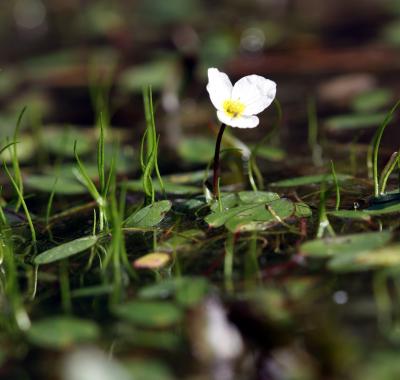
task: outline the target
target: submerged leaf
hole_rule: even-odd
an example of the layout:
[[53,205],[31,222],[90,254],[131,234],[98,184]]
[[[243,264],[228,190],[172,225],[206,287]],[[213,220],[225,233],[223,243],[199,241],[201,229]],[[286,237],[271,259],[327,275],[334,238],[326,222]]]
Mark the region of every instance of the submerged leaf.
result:
[[[334,182],[334,178],[333,178],[332,174],[316,174],[318,175],[313,175],[298,177],[293,178],[275,182],[269,184],[274,187],[292,187],[310,185],[319,184],[323,182]],[[338,182],[342,182],[352,178],[350,175],[342,174],[336,174]]]

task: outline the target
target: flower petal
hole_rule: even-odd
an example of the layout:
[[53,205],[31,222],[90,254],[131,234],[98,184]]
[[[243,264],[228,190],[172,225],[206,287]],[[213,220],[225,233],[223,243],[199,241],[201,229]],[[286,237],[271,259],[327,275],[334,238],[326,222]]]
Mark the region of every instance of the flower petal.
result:
[[259,118],[256,116],[247,116],[233,117],[233,118],[229,116],[223,111],[217,111],[217,115],[219,120],[223,123],[227,125],[232,127],[243,128],[252,128],[256,127],[259,123]]
[[231,98],[232,90],[232,84],[228,76],[224,73],[215,68],[208,68],[208,83],[206,88],[209,93],[210,98],[214,106],[218,110],[222,110],[224,101]]
[[232,92],[232,100],[239,100],[244,103],[246,107],[242,115],[255,115],[261,112],[271,104],[275,97],[276,93],[276,83],[261,76],[255,75],[250,75],[242,78],[235,83]]

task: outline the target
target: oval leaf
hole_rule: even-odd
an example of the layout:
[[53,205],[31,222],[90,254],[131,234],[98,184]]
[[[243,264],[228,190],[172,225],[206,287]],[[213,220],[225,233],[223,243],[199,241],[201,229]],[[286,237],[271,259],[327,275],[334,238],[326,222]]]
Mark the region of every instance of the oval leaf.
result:
[[84,251],[96,244],[98,240],[98,236],[89,236],[87,237],[83,237],[55,247],[41,253],[34,258],[34,263],[38,265],[47,264],[64,259]]
[[152,204],[141,209],[130,216],[126,219],[125,224],[126,227],[147,228],[155,226],[161,222],[165,215],[171,208],[172,205],[170,201],[164,200]]
[[159,269],[165,266],[169,262],[171,258],[169,254],[164,252],[154,252],[145,255],[139,258],[134,261],[133,266],[137,269]]
[[136,301],[133,301],[118,305],[114,309],[114,313],[119,317],[137,325],[145,327],[149,327],[162,328],[174,325],[181,321],[183,314],[181,310],[173,304],[168,302],[156,302]]
[[33,323],[32,327],[28,330],[27,335],[28,339],[34,344],[47,348],[54,348],[58,349],[68,347],[76,343],[91,341],[96,339],[100,336],[100,331],[97,325],[92,321],[68,317],[60,316],[41,320]]

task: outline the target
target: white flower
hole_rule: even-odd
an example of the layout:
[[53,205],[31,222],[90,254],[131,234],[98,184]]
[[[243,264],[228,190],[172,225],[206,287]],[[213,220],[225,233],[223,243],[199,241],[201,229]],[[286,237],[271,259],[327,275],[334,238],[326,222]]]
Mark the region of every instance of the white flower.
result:
[[261,76],[255,75],[246,76],[238,80],[233,86],[227,75],[215,68],[208,68],[208,80],[207,90],[209,93],[211,101],[217,110],[217,116],[220,121],[225,124],[233,127],[244,128],[255,128],[259,123],[259,119],[256,115],[268,107],[274,100],[276,93],[276,83]]

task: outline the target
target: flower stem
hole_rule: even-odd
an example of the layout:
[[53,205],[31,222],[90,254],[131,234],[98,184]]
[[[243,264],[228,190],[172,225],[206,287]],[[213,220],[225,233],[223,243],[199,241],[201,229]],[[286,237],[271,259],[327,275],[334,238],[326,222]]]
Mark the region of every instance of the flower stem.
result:
[[218,182],[220,171],[219,159],[220,153],[220,148],[223,134],[226,127],[226,125],[222,123],[217,137],[214,156],[213,169],[213,193],[216,198],[218,194]]

